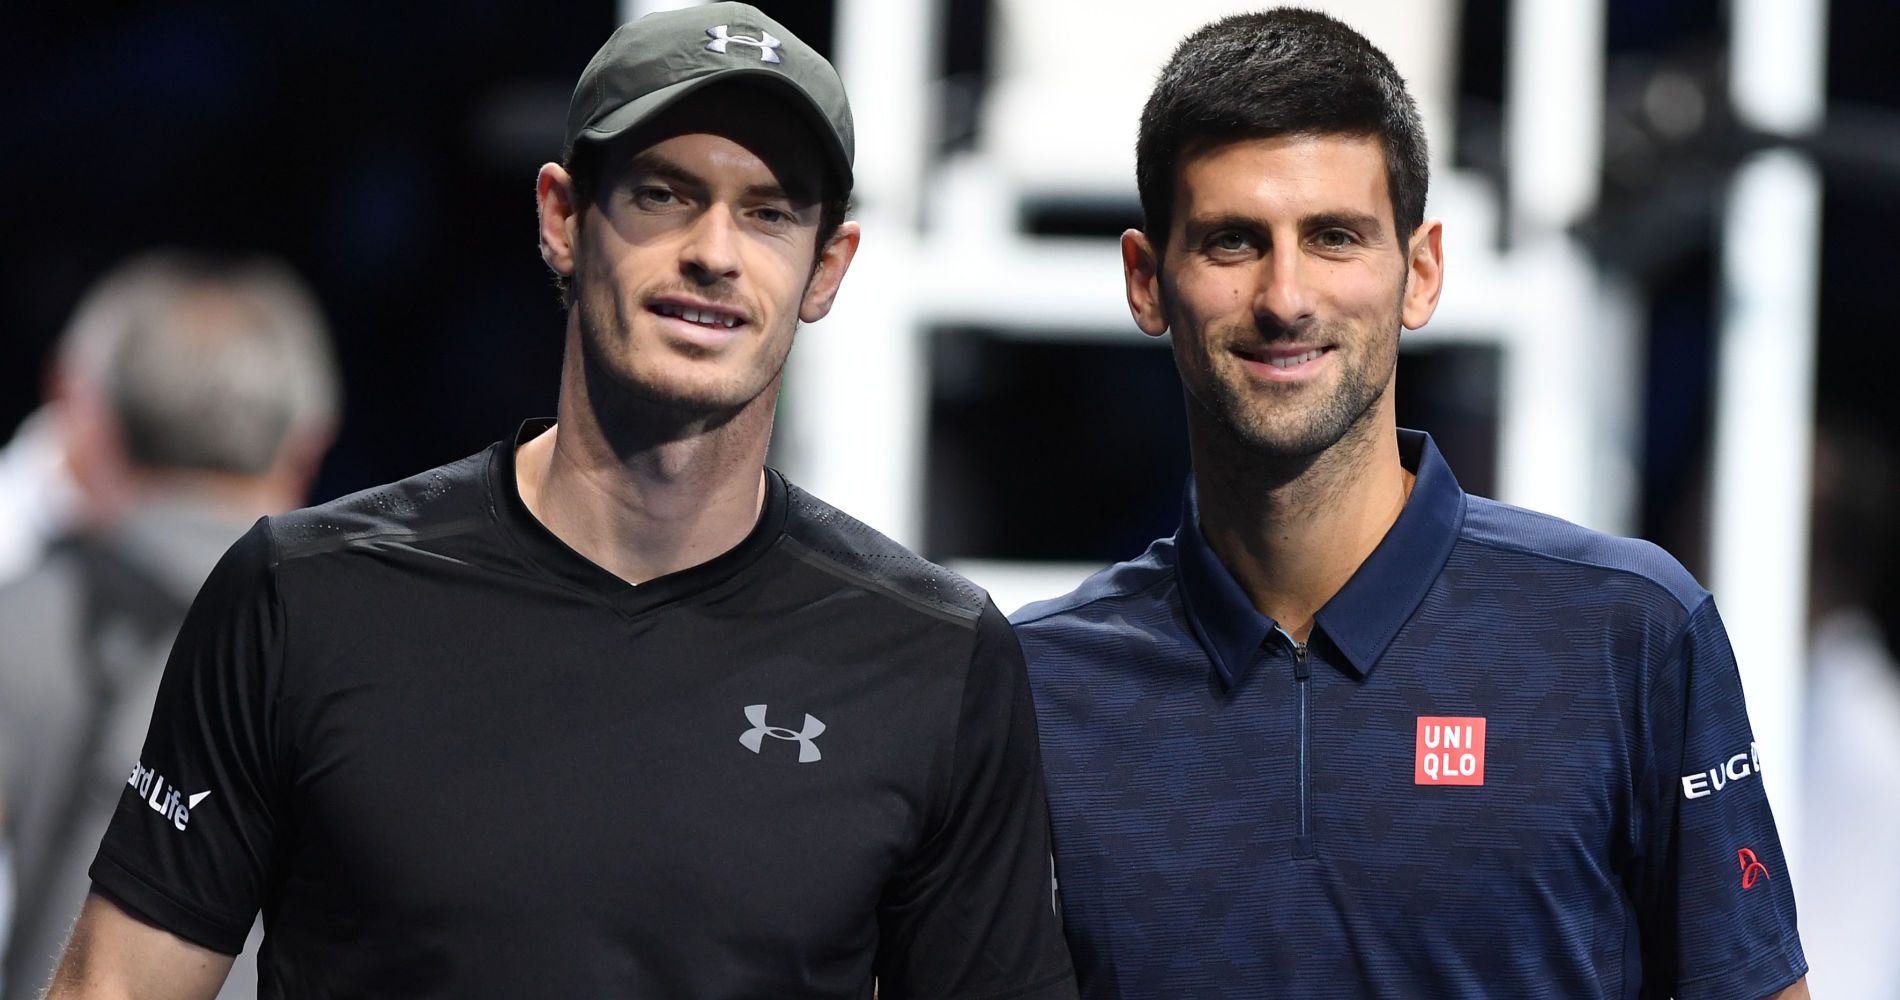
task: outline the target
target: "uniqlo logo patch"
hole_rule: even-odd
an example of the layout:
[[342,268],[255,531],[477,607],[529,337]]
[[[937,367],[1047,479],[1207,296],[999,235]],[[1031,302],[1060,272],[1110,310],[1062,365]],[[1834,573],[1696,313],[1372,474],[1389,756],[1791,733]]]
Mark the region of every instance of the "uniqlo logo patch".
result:
[[1476,786],[1484,784],[1484,757],[1486,720],[1482,717],[1418,717],[1415,756],[1415,784]]

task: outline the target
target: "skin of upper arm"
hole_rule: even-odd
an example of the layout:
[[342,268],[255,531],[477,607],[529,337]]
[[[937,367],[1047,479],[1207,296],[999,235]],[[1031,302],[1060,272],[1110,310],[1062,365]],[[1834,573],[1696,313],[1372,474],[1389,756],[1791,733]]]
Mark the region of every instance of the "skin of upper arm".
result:
[[234,958],[202,947],[138,919],[105,898],[93,893],[88,897],[66,945],[51,984],[42,1000],[210,1000],[217,995]]
[[1788,987],[1763,1000],[1811,1000],[1804,976]]

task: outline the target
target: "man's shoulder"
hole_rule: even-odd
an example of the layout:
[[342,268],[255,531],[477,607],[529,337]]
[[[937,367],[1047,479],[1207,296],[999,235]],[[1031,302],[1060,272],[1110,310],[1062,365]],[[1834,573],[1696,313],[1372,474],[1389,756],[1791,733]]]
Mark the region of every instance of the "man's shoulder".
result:
[[877,593],[923,613],[974,626],[990,603],[986,591],[955,572],[927,560],[872,527],[794,485],[787,483],[787,513],[784,534],[802,560],[845,584]]
[[410,540],[463,530],[489,519],[492,500],[487,477],[494,449],[489,448],[468,457],[397,481],[367,489],[320,504],[267,518],[268,532],[278,560],[291,560],[391,540]]
[[1470,495],[1459,541],[1494,559],[1506,560],[1529,572],[1549,573],[1580,571],[1593,578],[1612,577],[1653,598],[1677,605],[1685,613],[1693,612],[1709,595],[1680,562],[1653,542],[1604,533],[1549,515]]
[[1112,618],[1122,618],[1131,610],[1150,608],[1166,602],[1170,592],[1166,586],[1174,580],[1174,541],[1171,536],[1155,540],[1139,557],[1111,565],[1090,576],[1068,594],[1027,604],[1009,617],[1021,636],[1059,633],[1068,628]]

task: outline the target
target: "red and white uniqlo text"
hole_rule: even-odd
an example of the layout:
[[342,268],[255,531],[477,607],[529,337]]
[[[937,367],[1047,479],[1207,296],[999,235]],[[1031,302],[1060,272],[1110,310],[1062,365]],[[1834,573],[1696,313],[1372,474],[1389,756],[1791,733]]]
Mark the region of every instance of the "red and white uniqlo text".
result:
[[1477,786],[1484,784],[1484,760],[1486,720],[1482,717],[1418,717],[1415,754],[1415,784]]

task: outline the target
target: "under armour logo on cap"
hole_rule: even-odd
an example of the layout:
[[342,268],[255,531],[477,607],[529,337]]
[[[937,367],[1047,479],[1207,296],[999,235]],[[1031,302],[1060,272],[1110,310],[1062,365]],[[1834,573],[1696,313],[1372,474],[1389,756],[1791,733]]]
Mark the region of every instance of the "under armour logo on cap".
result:
[[705,45],[705,49],[723,54],[727,52],[729,43],[738,43],[758,47],[761,61],[769,63],[781,63],[778,50],[784,43],[762,29],[759,38],[729,34],[729,25],[722,24],[707,29],[706,32],[710,39]]
[[[790,30],[747,3],[724,1],[655,12],[621,25],[591,59],[574,88],[564,134],[564,155],[584,144],[608,143],[630,134],[683,101],[693,101],[705,84],[724,77],[737,84],[770,90],[789,101],[794,117],[807,126],[834,184],[829,195],[846,196],[853,185],[854,130],[843,84],[831,64]],[[783,110],[775,106],[760,111],[774,115]]]
[[745,717],[753,724],[753,728],[746,731],[740,737],[741,744],[754,753],[760,753],[764,736],[799,742],[800,748],[798,762],[803,763],[818,761],[823,756],[813,740],[827,729],[824,723],[809,714],[804,715],[804,728],[796,732],[788,728],[768,725],[766,720],[767,704],[747,705],[744,710]]

